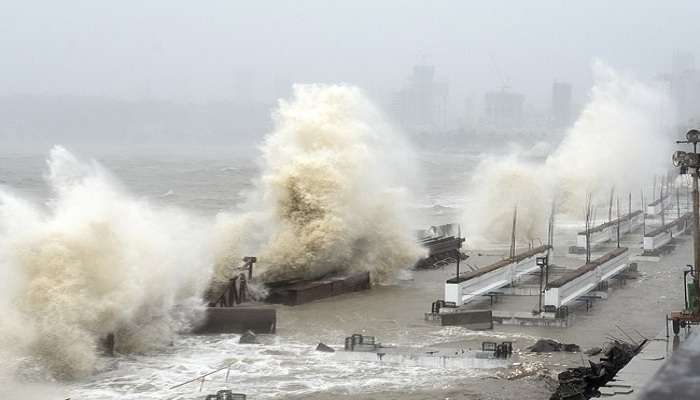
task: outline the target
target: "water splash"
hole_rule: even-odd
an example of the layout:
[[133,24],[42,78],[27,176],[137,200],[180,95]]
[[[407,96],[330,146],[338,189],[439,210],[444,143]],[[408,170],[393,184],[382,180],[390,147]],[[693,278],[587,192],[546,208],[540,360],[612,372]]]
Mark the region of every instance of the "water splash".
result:
[[411,235],[407,215],[402,205],[406,203],[407,191],[399,183],[399,178],[413,177],[412,153],[399,134],[390,127],[376,107],[355,87],[340,85],[294,85],[294,98],[290,101],[281,100],[274,116],[275,128],[262,145],[262,174],[255,192],[250,196],[248,212],[242,215],[219,215],[220,235],[231,239],[219,242],[219,276],[225,279],[227,267],[245,252],[259,255],[262,279],[268,281],[302,278],[312,278],[343,271],[371,271],[374,281],[383,281],[392,278],[397,270],[410,266],[421,253]]
[[[110,333],[116,333],[116,350],[122,352],[140,351],[169,341],[172,334],[186,325],[199,305],[201,295],[210,277],[205,225],[182,211],[174,208],[160,208],[130,195],[96,162],[81,162],[64,148],[55,146],[49,157],[47,180],[54,195],[45,207],[37,207],[4,190],[0,190],[0,263],[3,276],[0,303],[3,319],[0,330],[0,353],[16,352],[11,359],[20,362],[37,362],[56,378],[73,378],[86,375],[95,368],[98,340]],[[22,361],[19,355],[29,356]]]
[[618,193],[638,193],[645,181],[668,165],[672,142],[666,128],[670,115],[661,115],[660,110],[670,110],[669,100],[662,90],[614,70],[598,60],[593,65],[595,80],[589,100],[574,125],[568,130],[562,143],[541,163],[525,162],[518,153],[486,157],[478,166],[471,182],[470,198],[475,202],[475,208],[466,211],[464,221],[477,240],[507,242],[511,231],[513,208],[518,205],[518,240],[531,241],[546,237],[547,218],[552,200],[556,200],[558,210],[566,214],[582,217],[587,193],[591,193],[605,203],[613,185]]

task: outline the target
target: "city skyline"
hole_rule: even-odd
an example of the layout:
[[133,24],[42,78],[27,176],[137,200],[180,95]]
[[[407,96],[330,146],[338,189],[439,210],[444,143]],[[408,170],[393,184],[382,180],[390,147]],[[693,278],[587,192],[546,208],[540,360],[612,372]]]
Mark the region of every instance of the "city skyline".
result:
[[276,95],[278,81],[354,84],[376,97],[388,96],[404,85],[413,65],[436,65],[438,80],[450,82],[452,99],[460,99],[507,85],[528,97],[533,105],[544,106],[549,102],[551,81],[568,81],[582,90],[592,85],[591,63],[598,58],[643,80],[670,69],[669,61],[674,51],[700,49],[700,36],[694,34],[694,15],[700,14],[700,4],[688,0],[662,6],[653,1],[593,1],[577,4],[546,0],[525,3],[508,1],[482,2],[364,1],[332,4],[322,1],[265,1],[250,3],[215,1],[196,7],[188,2],[156,0],[147,4],[131,1],[95,6],[91,2],[71,1],[55,4],[30,1],[8,4],[0,14],[2,63],[0,69],[0,95],[22,94],[81,95],[126,99],[150,99],[192,102],[231,100],[239,96],[252,96],[255,101],[266,101]]

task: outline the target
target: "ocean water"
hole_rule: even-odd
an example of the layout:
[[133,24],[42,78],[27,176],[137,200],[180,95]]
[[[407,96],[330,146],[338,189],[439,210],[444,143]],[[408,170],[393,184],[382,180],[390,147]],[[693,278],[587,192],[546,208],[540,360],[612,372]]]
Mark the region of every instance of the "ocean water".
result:
[[[371,332],[384,340],[403,346],[415,347],[469,337],[422,323],[422,309],[440,294],[441,272],[435,272],[430,280],[409,278],[395,286],[381,287],[363,294],[297,308],[280,307],[278,336],[262,337],[264,346],[237,345],[238,335],[195,336],[186,334],[176,337],[171,346],[99,360],[97,373],[68,383],[53,380],[47,371],[27,360],[28,368],[22,372],[23,387],[37,393],[59,393],[66,397],[86,399],[202,398],[205,392],[233,386],[257,399],[319,392],[340,394],[367,393],[389,390],[429,390],[444,387],[450,383],[483,375],[477,370],[455,370],[443,372],[437,380],[427,368],[343,361],[313,350],[319,341],[340,347],[346,334]],[[254,189],[260,172],[257,149],[244,154],[181,152],[177,154],[79,154],[84,159],[92,157],[131,195],[158,205],[177,207],[206,219],[224,211],[233,211],[246,199],[246,193]],[[452,222],[461,216],[463,198],[469,171],[478,158],[478,153],[449,154],[423,153],[417,156],[418,169],[432,179],[421,179],[421,185],[407,188],[413,194],[411,208],[417,229],[433,224]],[[55,196],[48,182],[46,154],[2,154],[0,158],[0,183],[5,190],[42,208]],[[223,372],[211,376],[204,384],[195,382],[173,390],[168,388],[226,365],[231,365],[228,384]],[[475,348],[481,345],[476,335],[472,344]],[[47,387],[37,386],[35,382],[45,382]]]
[[[154,201],[159,204],[180,207],[204,216],[213,216],[219,212],[234,209],[244,201],[247,192],[253,190],[260,173],[260,152],[256,147],[244,152],[235,148],[228,154],[225,149],[184,151],[180,149],[174,154],[163,154],[159,152],[140,152],[132,155],[110,151],[99,151],[95,153],[77,153],[84,158],[93,158],[108,169],[131,194]],[[420,181],[409,179],[416,184],[409,184],[407,188],[413,195],[412,207],[418,226],[455,222],[468,204],[467,192],[471,173],[483,154],[478,150],[450,153],[428,152],[417,153],[417,169],[421,172]],[[33,154],[0,154],[0,185],[39,204],[51,197],[45,179],[48,148],[44,151]]]
[[[102,399],[203,399],[206,394],[224,388],[247,394],[249,399],[293,398],[333,399],[342,398],[382,399],[427,398],[497,399],[504,398],[538,399],[546,397],[550,387],[537,373],[552,375],[567,366],[580,365],[584,360],[578,355],[539,356],[521,353],[520,369],[536,371],[528,377],[514,380],[506,379],[511,371],[500,370],[448,369],[437,370],[423,367],[340,360],[329,354],[314,352],[319,341],[340,348],[345,337],[353,333],[375,335],[385,344],[413,347],[458,342],[466,348],[479,348],[482,341],[512,341],[519,353],[541,336],[580,344],[585,347],[603,344],[608,335],[621,336],[609,319],[614,314],[619,325],[653,337],[660,329],[664,313],[680,301],[675,289],[682,268],[690,254],[688,244],[682,241],[677,252],[660,263],[640,263],[641,278],[616,292],[589,312],[578,311],[576,326],[569,329],[499,326],[492,332],[475,332],[459,328],[444,328],[422,320],[431,303],[442,296],[442,282],[453,274],[451,266],[441,270],[406,273],[394,284],[376,287],[369,291],[316,302],[297,307],[278,307],[278,335],[261,335],[261,345],[238,345],[238,335],[180,335],[169,345],[144,352],[119,354],[114,358],[100,358],[96,372],[88,377],[66,382],[52,380],[42,368],[32,367],[23,371],[13,394],[41,398]],[[131,194],[160,204],[176,206],[210,219],[220,211],[235,209],[254,187],[259,170],[255,149],[245,154],[117,154],[93,155]],[[420,186],[412,187],[417,228],[458,220],[469,206],[465,195],[471,172],[482,155],[478,151],[454,153],[418,153],[417,161],[424,175]],[[0,182],[22,197],[42,205],[50,196],[43,176],[46,172],[45,155],[4,154],[0,158]],[[469,262],[480,266],[502,255],[495,254],[473,255]],[[175,389],[170,388],[229,365],[227,382],[225,370]],[[580,261],[563,256],[557,261],[566,266],[575,266]],[[573,228],[576,221],[564,221]]]

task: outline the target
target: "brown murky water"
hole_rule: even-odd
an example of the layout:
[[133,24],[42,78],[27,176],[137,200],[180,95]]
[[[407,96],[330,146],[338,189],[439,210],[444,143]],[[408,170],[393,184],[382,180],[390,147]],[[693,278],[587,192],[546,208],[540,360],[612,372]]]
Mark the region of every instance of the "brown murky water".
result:
[[[484,340],[512,340],[516,349],[522,352],[538,338],[551,338],[562,342],[579,344],[583,349],[601,345],[613,337],[628,340],[656,336],[663,327],[666,314],[682,305],[682,269],[692,258],[689,237],[677,238],[677,248],[658,262],[638,261],[639,276],[623,284],[611,285],[607,299],[595,301],[590,311],[582,304],[573,307],[572,324],[568,328],[498,325],[491,332],[474,332],[459,328],[444,328],[423,320],[423,313],[428,311],[431,302],[442,297],[442,282],[454,273],[453,267],[435,271],[415,271],[410,281],[401,281],[397,286],[376,287],[369,291],[316,302],[292,308],[283,306],[279,311],[280,327],[279,334],[313,344],[319,341],[341,345],[343,337],[353,332],[374,335],[386,342],[407,345],[422,345],[451,340],[463,340],[478,346]],[[487,376],[457,378],[443,387],[426,389],[414,388],[409,391],[380,391],[362,395],[333,392],[319,393],[304,398],[331,399],[340,396],[356,399],[426,399],[430,398],[473,399],[544,399],[551,390],[550,383],[540,377],[529,376],[521,379],[506,379],[512,372],[501,371]],[[587,364],[587,357],[581,354],[563,354],[537,355],[523,353],[521,357],[522,368],[530,368],[550,377],[567,367]],[[536,296],[510,296],[499,301],[494,307],[498,309],[532,310],[537,308],[538,300]],[[568,256],[563,247],[553,259],[555,264],[571,268],[583,264],[583,260]],[[632,254],[641,252],[634,243],[640,236],[631,234],[622,244],[630,246]],[[471,264],[484,265],[494,258],[474,256],[470,260]],[[487,300],[473,307],[488,307]]]
[[[541,337],[578,344],[583,348],[602,345],[610,335],[625,339],[625,334],[653,337],[662,329],[665,314],[682,306],[682,269],[691,259],[689,239],[680,238],[677,249],[657,262],[638,262],[640,276],[619,287],[611,287],[608,300],[597,301],[588,312],[582,304],[573,310],[574,322],[569,328],[552,328],[496,325],[493,331],[476,332],[456,327],[442,327],[423,320],[432,301],[443,297],[443,282],[454,274],[453,266],[431,271],[417,271],[389,286],[378,286],[369,291],[332,298],[296,307],[278,307],[278,336],[263,338],[264,345],[246,347],[237,344],[238,335],[183,336],[169,349],[146,354],[123,356],[104,362],[97,374],[83,381],[49,388],[46,393],[79,399],[201,399],[205,393],[226,387],[250,394],[249,398],[330,399],[532,399],[547,398],[552,389],[549,378],[568,366],[577,366],[587,361],[579,354],[532,355],[523,350]],[[199,206],[202,214],[210,214],[235,203],[255,171],[246,158],[232,163],[220,159],[191,161],[114,158],[105,163],[138,194],[189,208]],[[340,347],[345,336],[354,333],[374,335],[385,344],[416,347],[458,341],[476,349],[484,341],[513,341],[521,364],[515,371],[497,370],[481,371],[445,370],[400,366],[379,366],[373,363],[341,362],[313,350],[318,341]],[[467,156],[444,163],[428,163],[428,175],[437,177],[426,187],[423,222],[438,223],[450,222],[461,213],[457,208],[429,207],[445,202],[450,205],[459,203],[460,183],[464,181],[474,157]],[[1,169],[8,185],[36,197],[41,197],[43,159],[39,157],[15,158]],[[228,363],[236,365],[227,384],[220,375],[205,383],[201,393],[197,384],[172,391],[167,388]],[[537,308],[537,296],[502,297],[493,307],[526,311]],[[584,261],[566,255],[567,242],[561,239],[552,263],[573,269]],[[471,265],[483,266],[506,254],[505,250],[489,250],[487,257],[472,249]],[[640,233],[626,238],[623,244],[638,252]],[[448,170],[463,171],[456,175],[442,173]],[[559,237],[574,239],[571,231]],[[473,307],[490,306],[485,300]]]

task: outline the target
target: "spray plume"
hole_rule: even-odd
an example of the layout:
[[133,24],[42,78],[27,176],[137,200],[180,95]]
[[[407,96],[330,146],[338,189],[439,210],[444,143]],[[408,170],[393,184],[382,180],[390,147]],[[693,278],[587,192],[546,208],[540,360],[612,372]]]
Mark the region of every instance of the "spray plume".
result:
[[350,271],[370,271],[374,282],[390,279],[397,270],[411,265],[421,253],[413,238],[402,204],[406,204],[406,191],[397,184],[399,179],[414,176],[410,149],[402,139],[389,125],[378,110],[358,88],[341,85],[295,85],[292,101],[281,101],[274,115],[275,128],[262,145],[262,174],[255,193],[251,194],[247,212],[239,215],[223,214],[218,217],[219,257],[217,276],[225,280],[229,267],[246,252],[259,255],[261,280],[272,281],[302,278],[316,278],[329,274]]
[[[36,207],[4,190],[0,190],[0,266],[1,275],[0,312],[4,321],[0,325],[0,353],[3,360],[32,360],[45,367],[53,377],[65,379],[80,377],[90,373],[96,365],[98,340],[111,333],[116,333],[116,350],[120,352],[141,351],[170,340],[171,334],[185,326],[192,311],[198,308],[201,296],[209,278],[204,226],[180,210],[159,208],[129,195],[96,163],[82,163],[64,148],[56,147],[50,153],[47,179],[54,196],[45,208]],[[9,365],[4,372],[9,374],[16,365]]]
[[519,239],[529,241],[543,237],[547,210],[552,199],[556,199],[558,211],[580,218],[583,211],[587,192],[602,195],[614,185],[621,193],[637,191],[647,178],[668,164],[671,141],[664,128],[664,116],[660,114],[660,109],[669,109],[668,100],[661,90],[615,71],[597,60],[593,65],[595,80],[588,103],[557,149],[541,163],[523,162],[517,153],[503,157],[488,157],[479,164],[472,180],[470,196],[474,204],[474,209],[468,210],[465,216],[466,225],[483,241],[505,242],[510,231],[509,218],[516,203],[519,210]]

